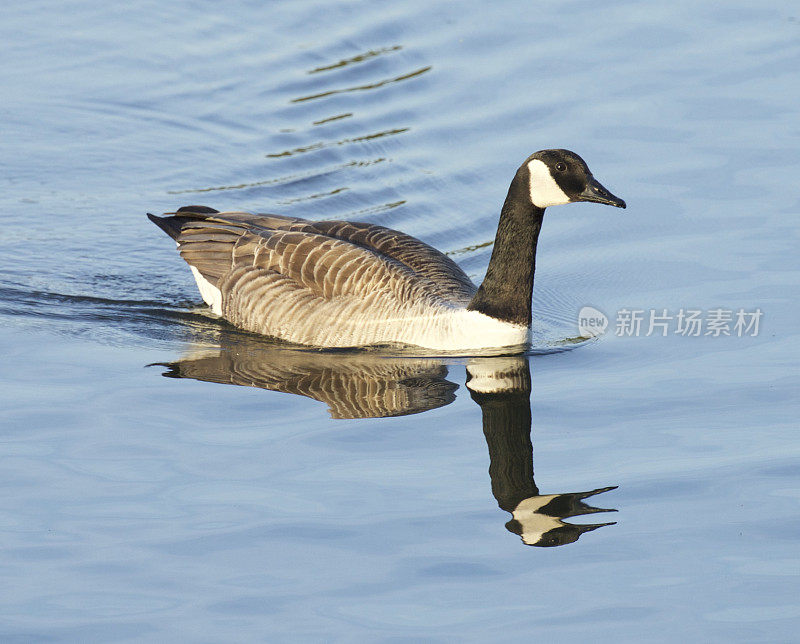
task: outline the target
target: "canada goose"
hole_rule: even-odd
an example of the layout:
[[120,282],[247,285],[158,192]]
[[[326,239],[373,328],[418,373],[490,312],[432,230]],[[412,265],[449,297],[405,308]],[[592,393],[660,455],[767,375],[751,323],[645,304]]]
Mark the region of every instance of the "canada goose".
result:
[[589,201],[625,208],[625,203],[598,183],[581,157],[570,151],[557,149],[535,152],[520,166],[512,180],[500,217],[492,255],[483,283],[477,288],[457,264],[441,252],[404,233],[371,224],[340,221],[312,221],[277,215],[219,211],[203,206],[187,206],[165,217],[147,216],[178,243],[178,251],[191,268],[203,298],[215,312],[240,328],[294,343],[322,347],[347,347],[396,344],[442,351],[478,351],[497,348],[524,349],[528,343],[536,245],[546,207],[580,201]]

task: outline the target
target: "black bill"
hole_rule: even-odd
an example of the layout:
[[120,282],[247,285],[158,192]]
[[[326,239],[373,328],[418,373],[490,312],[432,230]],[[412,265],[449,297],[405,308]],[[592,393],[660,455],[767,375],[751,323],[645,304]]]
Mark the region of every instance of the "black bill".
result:
[[594,178],[590,177],[589,181],[583,192],[579,195],[578,200],[583,201],[600,203],[622,208],[626,208],[625,201],[615,196],[605,188]]

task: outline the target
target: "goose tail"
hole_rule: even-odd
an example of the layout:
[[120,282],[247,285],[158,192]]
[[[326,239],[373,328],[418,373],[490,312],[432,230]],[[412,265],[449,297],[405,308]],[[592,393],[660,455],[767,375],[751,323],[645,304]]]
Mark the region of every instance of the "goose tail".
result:
[[169,216],[159,217],[147,212],[147,217],[175,241],[180,234],[182,225],[187,217],[191,215],[201,215],[201,220],[203,215],[218,214],[219,211],[206,206],[185,206],[180,208],[174,213],[166,213],[173,216]]
[[175,217],[162,217],[156,216],[150,213],[147,213],[147,217],[155,224],[174,240],[176,240],[181,231],[181,226],[182,222]]

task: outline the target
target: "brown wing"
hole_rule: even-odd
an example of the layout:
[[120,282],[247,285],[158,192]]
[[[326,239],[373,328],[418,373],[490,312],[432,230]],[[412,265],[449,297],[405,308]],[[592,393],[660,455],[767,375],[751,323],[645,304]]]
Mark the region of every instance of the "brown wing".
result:
[[[407,234],[380,226],[357,222],[329,221],[315,222],[276,215],[235,212],[223,213],[209,212],[203,207],[187,207],[179,210],[167,225],[164,219],[150,217],[178,241],[181,255],[213,283],[233,268],[249,264],[272,269],[294,278],[301,276],[302,283],[328,297],[336,293],[336,286],[347,282],[338,272],[344,270],[345,276],[359,267],[351,261],[390,260],[413,273],[415,280],[427,282],[426,291],[441,299],[462,305],[474,295],[476,287],[458,265],[443,253]],[[268,249],[269,261],[256,262],[257,248],[260,257]],[[328,240],[338,240],[344,244],[332,243]],[[360,250],[368,251],[367,255],[355,251]]]
[[[358,346],[396,341],[413,324],[431,325],[445,311],[467,304],[475,289],[460,269],[449,259],[417,240],[384,228],[340,222],[312,222],[276,216],[244,213],[222,213],[184,209],[167,218],[150,218],[175,239],[182,257],[222,294],[219,312],[235,326],[297,343],[321,346]],[[442,274],[448,278],[434,281],[434,276]]]
[[393,259],[408,267],[418,275],[431,281],[435,286],[437,296],[459,302],[465,299],[469,300],[475,293],[476,287],[460,267],[451,259],[436,249],[413,237],[401,232],[373,224],[341,221],[322,221],[306,224],[314,231],[361,246]]

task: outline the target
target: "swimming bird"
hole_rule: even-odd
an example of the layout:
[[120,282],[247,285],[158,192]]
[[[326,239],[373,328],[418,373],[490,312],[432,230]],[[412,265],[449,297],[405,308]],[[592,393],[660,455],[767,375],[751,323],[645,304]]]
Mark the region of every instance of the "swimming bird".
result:
[[483,281],[478,288],[455,262],[440,251],[405,233],[368,223],[341,221],[312,221],[287,216],[220,211],[204,206],[185,206],[161,218],[148,213],[148,217],[177,242],[180,255],[188,263],[203,298],[214,312],[240,328],[297,344],[319,347],[363,347],[379,345],[402,345],[447,352],[524,349],[529,344],[536,247],[546,207],[581,201],[593,202],[626,208],[625,202],[608,191],[594,177],[582,158],[569,150],[553,149],[535,152],[517,169],[503,205],[490,261]]

